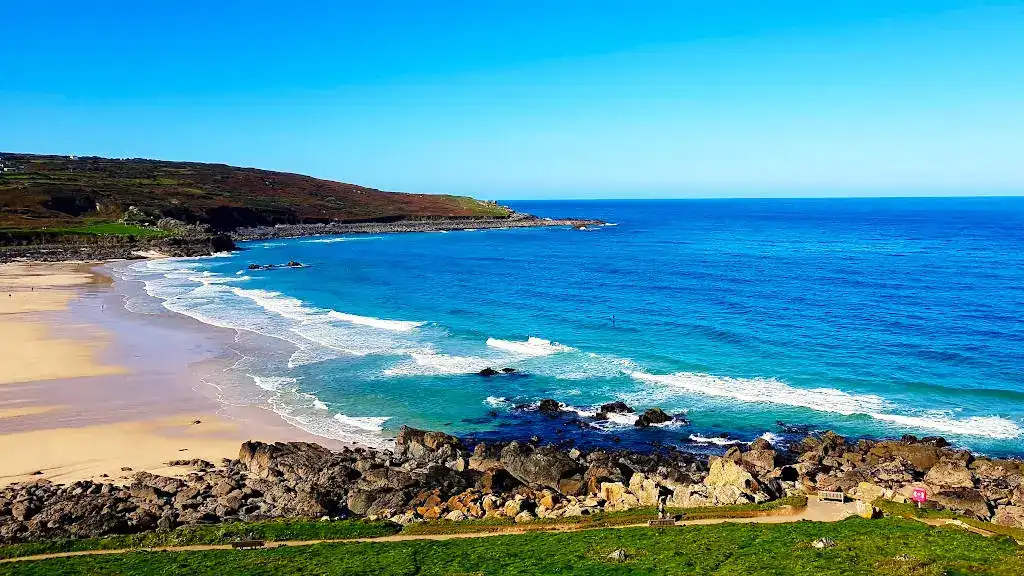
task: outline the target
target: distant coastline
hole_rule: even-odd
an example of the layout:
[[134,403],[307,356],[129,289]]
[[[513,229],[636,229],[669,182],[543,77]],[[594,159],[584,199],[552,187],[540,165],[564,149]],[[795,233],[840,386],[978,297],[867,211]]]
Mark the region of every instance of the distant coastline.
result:
[[231,235],[235,241],[261,240],[344,234],[371,234],[450,231],[463,230],[550,227],[572,227],[576,228],[606,225],[604,221],[592,219],[562,218],[558,219],[542,218],[527,214],[515,213],[507,219],[483,218],[416,220],[399,220],[390,222],[334,223],[308,224],[287,224],[237,229]]

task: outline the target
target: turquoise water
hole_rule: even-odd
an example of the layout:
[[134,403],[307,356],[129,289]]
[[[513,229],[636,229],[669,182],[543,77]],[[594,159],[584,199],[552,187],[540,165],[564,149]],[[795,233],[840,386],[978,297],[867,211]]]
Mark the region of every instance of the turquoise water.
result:
[[[141,281],[159,306],[237,331],[240,360],[215,382],[226,402],[269,406],[293,424],[324,436],[381,444],[401,423],[484,437],[532,435],[588,443],[672,443],[700,450],[763,436],[786,439],[777,422],[862,436],[940,435],[982,452],[1020,454],[1024,435],[1024,200],[997,199],[764,200],[511,203],[515,208],[544,216],[595,217],[617,225],[580,231],[560,228],[310,238],[250,243],[239,253],[214,258],[139,262],[121,271],[124,277]],[[640,432],[625,418],[580,429],[597,404],[620,399],[639,409],[657,406],[690,420]],[[566,404],[567,416],[544,418],[529,406],[548,396]],[[304,269],[246,270],[248,263],[283,264],[291,259],[305,263]],[[474,374],[485,367],[514,367],[520,374],[485,378]]]

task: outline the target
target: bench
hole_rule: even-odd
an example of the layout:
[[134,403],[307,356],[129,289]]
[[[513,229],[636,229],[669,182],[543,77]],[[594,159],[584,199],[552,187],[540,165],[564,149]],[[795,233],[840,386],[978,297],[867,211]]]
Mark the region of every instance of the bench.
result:
[[845,502],[845,496],[844,492],[840,491],[818,491],[817,493],[820,501],[824,501]]
[[231,542],[232,549],[252,549],[261,548],[265,546],[265,541],[261,540],[241,540],[237,541]]
[[665,518],[663,519],[659,519],[651,520],[647,523],[649,527],[656,527],[675,526],[675,518]]

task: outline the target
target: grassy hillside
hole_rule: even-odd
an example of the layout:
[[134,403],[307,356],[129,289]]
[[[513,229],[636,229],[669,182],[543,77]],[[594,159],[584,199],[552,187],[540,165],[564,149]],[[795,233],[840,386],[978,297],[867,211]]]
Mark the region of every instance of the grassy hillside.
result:
[[168,217],[191,223],[206,223],[223,232],[242,226],[343,221],[383,221],[430,218],[507,217],[509,212],[500,206],[466,197],[388,192],[300,175],[215,164],[134,159],[52,156],[0,153],[4,171],[0,170],[0,230],[81,229],[103,230],[102,225],[120,221],[132,205],[137,209],[131,213],[145,220]]
[[[1024,550],[1010,539],[987,538],[955,529],[929,527],[916,521],[900,519],[868,520],[856,518],[832,524],[804,522],[789,524],[725,524],[658,529],[641,528],[607,529],[570,533],[537,533],[454,540],[325,544],[250,551],[146,552],[0,564],[0,574],[333,574],[401,575],[414,574],[506,574],[529,575],[572,574],[689,574],[748,575],[773,574],[857,575],[861,574],[908,575],[981,574],[1015,576],[1024,573]],[[813,541],[829,536],[836,545],[830,548],[814,548]],[[607,557],[620,547],[628,554],[621,563]]]

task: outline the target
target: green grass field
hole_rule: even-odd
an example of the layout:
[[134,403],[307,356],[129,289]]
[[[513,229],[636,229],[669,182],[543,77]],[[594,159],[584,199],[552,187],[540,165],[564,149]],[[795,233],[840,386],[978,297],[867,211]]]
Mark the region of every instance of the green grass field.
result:
[[[868,574],[929,576],[974,574],[999,576],[1024,575],[1024,549],[1009,539],[983,537],[952,528],[933,528],[916,521],[899,518],[872,520],[853,518],[838,523],[748,524],[723,524],[660,529],[638,528],[605,529],[570,533],[536,533],[438,541],[326,544],[253,551],[139,552],[119,555],[89,556],[0,565],[0,574],[39,575],[68,574],[229,574],[236,576],[263,574],[442,575],[494,574],[536,575],[577,574],[852,575]],[[618,564],[606,557],[619,547],[628,553],[626,561]],[[836,541],[833,548],[817,549],[811,542],[826,536]]]
[[156,532],[88,539],[33,542],[0,547],[0,559],[50,553],[90,550],[180,546],[203,544],[225,544],[237,539],[248,539],[253,538],[271,541],[339,539],[373,537],[391,535],[401,531],[401,526],[388,522],[373,522],[358,520],[326,522],[299,520],[275,520],[262,522],[242,522],[180,528],[170,532]]

